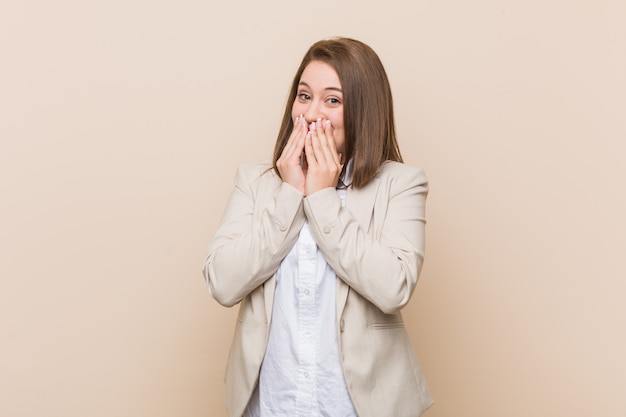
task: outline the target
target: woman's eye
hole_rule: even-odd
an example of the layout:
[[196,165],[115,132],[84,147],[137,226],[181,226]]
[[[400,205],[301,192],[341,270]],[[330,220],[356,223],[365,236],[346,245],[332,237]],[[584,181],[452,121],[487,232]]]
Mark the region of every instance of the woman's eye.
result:
[[310,100],[311,96],[305,93],[299,93],[297,96],[299,99],[305,101]]
[[337,98],[333,97],[332,97],[328,99],[328,103],[336,105],[337,104],[341,104],[341,100]]

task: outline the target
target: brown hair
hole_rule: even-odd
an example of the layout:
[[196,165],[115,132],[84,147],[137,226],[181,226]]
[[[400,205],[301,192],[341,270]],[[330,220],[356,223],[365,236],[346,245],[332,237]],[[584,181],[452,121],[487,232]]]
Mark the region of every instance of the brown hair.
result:
[[338,75],[343,93],[345,144],[345,161],[353,160],[351,179],[354,188],[362,188],[376,175],[381,165],[387,160],[403,162],[396,138],[391,90],[385,70],[377,54],[367,45],[357,40],[346,38],[334,38],[319,41],[312,45],[305,55],[294,77],[274,150],[273,164],[277,174],[276,162],[279,158],[293,129],[293,121],[291,117],[291,109],[296,97],[301,76],[308,64],[313,61],[321,61],[333,67]]

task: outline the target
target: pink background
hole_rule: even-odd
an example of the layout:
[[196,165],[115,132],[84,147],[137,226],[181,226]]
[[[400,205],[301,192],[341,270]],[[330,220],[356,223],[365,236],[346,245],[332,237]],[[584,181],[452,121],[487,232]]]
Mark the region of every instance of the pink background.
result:
[[222,376],[237,309],[224,309],[209,298],[200,271],[206,247],[224,209],[237,163],[270,158],[291,77],[307,47],[318,39],[335,35],[351,36],[371,44],[386,65],[394,93],[400,144],[407,162],[425,168],[430,180],[426,268],[404,318],[437,402],[427,417],[626,416],[626,302],[626,192],[626,3],[622,1],[399,1],[369,2],[340,0],[243,2],[115,0],[106,2],[3,0],[0,15],[0,415],[10,417],[136,417],[224,417]]

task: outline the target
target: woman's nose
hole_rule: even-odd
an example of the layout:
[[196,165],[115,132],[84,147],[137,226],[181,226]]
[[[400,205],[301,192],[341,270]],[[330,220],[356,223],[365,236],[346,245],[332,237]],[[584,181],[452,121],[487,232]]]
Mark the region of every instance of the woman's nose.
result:
[[319,105],[313,102],[308,106],[305,113],[304,114],[305,119],[307,122],[309,124],[316,121],[321,118],[325,118],[320,110],[320,109]]

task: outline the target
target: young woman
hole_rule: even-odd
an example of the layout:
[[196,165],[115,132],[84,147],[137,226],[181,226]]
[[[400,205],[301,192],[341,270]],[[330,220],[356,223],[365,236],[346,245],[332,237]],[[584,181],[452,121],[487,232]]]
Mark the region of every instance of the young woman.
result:
[[370,47],[354,39],[338,38],[316,42],[306,53],[294,78],[274,152],[273,162],[239,166],[234,189],[221,223],[210,244],[203,272],[211,295],[223,306],[241,305],[226,371],[226,404],[230,416],[419,417],[432,403],[431,395],[410,344],[400,312],[413,294],[423,261],[427,180],[422,170],[404,165],[396,141],[391,91],[382,63]]

